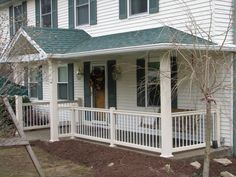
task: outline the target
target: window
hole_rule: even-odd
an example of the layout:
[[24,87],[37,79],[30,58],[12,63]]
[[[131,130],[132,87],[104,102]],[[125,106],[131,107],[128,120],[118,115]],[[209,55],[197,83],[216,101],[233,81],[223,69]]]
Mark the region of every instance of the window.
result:
[[30,71],[29,86],[29,94],[31,98],[38,98],[38,71],[36,70],[32,70]]
[[17,32],[20,27],[22,26],[23,22],[23,9],[22,5],[17,5],[19,6],[15,6],[14,9],[14,32]]
[[119,0],[119,19],[126,19],[130,17],[128,16],[133,16],[141,14],[151,14],[158,13],[159,11],[159,0]]
[[90,12],[89,7],[89,1],[91,0],[76,0],[76,24],[77,26],[82,25],[89,24],[89,12],[90,14],[89,10]]
[[21,3],[17,3],[16,5],[12,6],[9,7],[9,20],[10,32],[10,36],[12,36],[18,31],[20,27],[27,24],[27,2],[25,1]]
[[67,65],[63,65],[63,66],[58,67],[58,99],[68,99],[68,69]]
[[136,15],[134,14],[144,13],[148,11],[148,0],[131,0],[129,1],[130,5],[129,3],[130,7],[130,15]]
[[41,0],[41,22],[42,20],[41,25],[43,27],[51,27],[52,15],[52,11],[51,4],[52,4],[51,0]]
[[147,98],[147,106],[159,106],[160,104],[160,73],[159,71],[160,67],[160,63],[158,62],[149,62],[148,65],[146,88]]

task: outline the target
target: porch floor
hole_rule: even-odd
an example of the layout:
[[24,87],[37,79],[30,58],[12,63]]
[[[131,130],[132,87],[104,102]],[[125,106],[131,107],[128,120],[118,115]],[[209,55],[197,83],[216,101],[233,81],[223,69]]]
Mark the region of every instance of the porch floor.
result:
[[[200,159],[204,156],[204,148],[200,148],[202,149],[197,149],[175,153],[173,155],[175,156],[171,159],[177,160],[184,159],[190,159],[190,157],[192,161]],[[50,129],[40,129],[42,130],[37,130],[25,131],[26,136],[29,141],[34,141],[38,140],[45,141],[49,141],[50,139]],[[222,147],[215,149],[211,149],[212,154],[212,157],[223,157],[232,155],[232,152],[230,147],[222,146],[224,147]],[[135,152],[152,156],[158,156],[159,158],[160,154],[159,153],[155,153],[131,148],[119,146],[116,146],[116,148],[126,150]],[[103,143],[87,140],[82,140],[93,144],[97,144],[106,146],[108,145]]]

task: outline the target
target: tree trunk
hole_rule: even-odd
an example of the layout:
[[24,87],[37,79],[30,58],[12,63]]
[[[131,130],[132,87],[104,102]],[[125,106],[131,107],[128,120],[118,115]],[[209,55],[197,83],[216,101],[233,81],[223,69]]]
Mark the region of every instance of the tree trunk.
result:
[[211,121],[212,123],[211,118],[211,101],[207,101],[206,104],[206,118],[205,135],[205,140],[206,144],[204,156],[204,160],[203,173],[203,177],[209,177],[210,158],[210,154],[211,138],[211,132],[212,130]]

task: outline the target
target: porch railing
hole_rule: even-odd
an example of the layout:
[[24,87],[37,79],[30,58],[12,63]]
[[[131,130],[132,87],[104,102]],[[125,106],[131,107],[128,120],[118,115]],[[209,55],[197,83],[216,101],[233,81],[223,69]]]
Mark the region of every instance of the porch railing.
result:
[[[163,141],[171,141],[165,139],[165,135],[162,134],[162,127],[161,122],[163,121],[160,113],[143,112],[123,110],[117,110],[113,108],[107,109],[86,108],[78,107],[77,102],[73,101],[74,102],[58,102],[58,131],[59,137],[76,137],[109,143],[112,146],[119,145],[156,152],[161,152],[162,144]],[[205,119],[206,115],[205,111],[199,110],[197,111],[189,111],[172,113],[172,139],[173,145],[172,152],[176,152],[193,149],[200,148],[205,146]],[[16,106],[16,113],[20,123],[22,124],[25,130],[44,128],[50,127],[50,111],[49,102],[25,103],[21,105],[18,99]],[[212,109],[212,140],[217,140],[218,144],[220,141],[220,114],[218,109]]]
[[[60,121],[59,128],[59,137],[72,136],[109,143],[112,145],[119,145],[157,152],[161,152],[162,141],[164,138],[161,133],[161,114],[157,113],[143,112],[122,110],[108,109],[83,108],[79,107],[75,108],[67,107],[63,107],[58,110],[63,114],[67,114],[68,120]],[[205,111],[198,110],[200,111],[191,111],[172,113],[172,124],[173,146],[173,152],[176,152],[193,149],[200,148],[205,146]],[[219,113],[216,109],[212,109],[212,140],[219,140]]]
[[[22,103],[22,100],[16,100],[17,108],[18,108],[16,112],[17,113],[17,117],[21,120],[19,122],[21,123],[24,130],[31,130],[38,129],[49,128],[50,126],[50,102],[46,101],[47,102],[38,102]],[[69,107],[75,106],[77,105],[77,101],[59,101],[58,103],[58,107]]]
[[[122,110],[108,109],[84,108],[79,107],[77,108],[64,108],[59,108],[59,137],[72,136],[109,143],[113,146],[114,145],[119,145],[131,147],[151,151],[160,152],[161,148],[161,117],[159,113],[155,113],[139,112]],[[67,114],[67,120],[60,120],[61,117],[64,117],[63,114]]]
[[49,114],[50,114],[49,102],[36,102],[34,103],[23,103],[22,106],[22,122],[24,130],[30,130],[42,128],[49,128],[49,119],[50,121]]
[[[200,148],[205,146],[205,123],[206,125],[205,118],[206,112],[204,111],[199,110],[197,111],[192,111],[173,113],[172,116],[173,122],[172,126],[173,132],[173,152],[183,151],[184,150],[188,150],[196,148]],[[216,119],[219,115],[217,109],[213,109],[211,113],[212,119],[212,140],[218,140],[219,143],[219,136],[216,134],[220,134],[219,129],[217,125],[220,122]]]

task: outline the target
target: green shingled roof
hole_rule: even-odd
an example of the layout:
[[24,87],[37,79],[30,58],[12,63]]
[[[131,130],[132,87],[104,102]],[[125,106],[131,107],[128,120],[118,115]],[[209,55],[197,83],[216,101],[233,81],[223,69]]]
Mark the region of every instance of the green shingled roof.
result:
[[[204,44],[208,41],[167,26],[156,28],[151,29],[128,32],[109,35],[97,37],[91,37],[89,34],[82,30],[70,29],[56,29],[46,28],[28,27],[24,27],[25,32],[47,53],[58,54],[74,53],[90,51],[107,49],[127,47],[146,45],[155,44],[167,43],[196,44]],[[208,42],[212,45],[213,43]]]
[[66,53],[74,47],[91,38],[86,32],[82,30],[70,29],[65,29],[49,28],[29,27],[23,27],[24,30],[31,38],[33,40],[47,53],[54,53],[61,54]]

